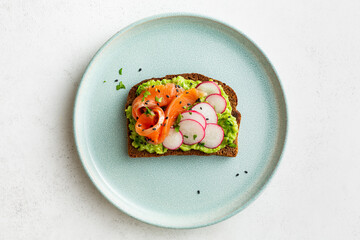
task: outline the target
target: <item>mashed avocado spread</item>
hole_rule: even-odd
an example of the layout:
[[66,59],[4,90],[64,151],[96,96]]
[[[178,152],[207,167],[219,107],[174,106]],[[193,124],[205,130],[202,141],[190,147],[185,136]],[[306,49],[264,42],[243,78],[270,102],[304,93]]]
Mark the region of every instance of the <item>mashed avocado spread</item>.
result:
[[[226,110],[222,113],[217,113],[218,119],[218,124],[223,128],[224,132],[224,138],[220,146],[214,149],[210,149],[205,147],[200,144],[189,145],[181,144],[180,149],[184,151],[188,151],[192,149],[201,151],[207,153],[213,153],[218,151],[228,145],[231,147],[237,146],[233,143],[236,137],[238,130],[238,126],[235,117],[231,115],[232,109],[229,99],[223,88],[219,85],[221,91],[221,95],[225,98],[227,102],[227,106]],[[133,141],[131,145],[141,151],[145,150],[151,153],[163,154],[169,150],[161,144],[154,145],[147,142],[144,136],[141,136],[136,133],[135,128],[136,120],[132,116],[132,107],[130,106],[125,110],[126,116],[129,120],[130,137]],[[159,85],[163,84],[172,83],[179,85],[184,89],[187,90],[191,88],[195,88],[202,81],[196,81],[185,79],[180,76],[170,79],[156,80],[151,80],[140,85],[137,90],[137,96],[144,90],[148,87],[154,85]],[[205,102],[205,97],[200,99],[201,102]]]

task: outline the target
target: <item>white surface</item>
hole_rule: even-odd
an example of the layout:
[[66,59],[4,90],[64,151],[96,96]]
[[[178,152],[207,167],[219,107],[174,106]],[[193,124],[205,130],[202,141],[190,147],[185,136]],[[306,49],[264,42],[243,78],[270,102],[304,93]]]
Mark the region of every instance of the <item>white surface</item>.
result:
[[[164,0],[155,2],[125,1],[3,1],[0,6],[0,239],[241,239],[360,239],[360,150],[359,146],[360,122],[360,1],[295,1],[216,1],[174,1]],[[204,14],[223,20],[240,29],[261,47],[270,59],[277,70],[286,93],[289,113],[289,131],[287,145],[281,164],[271,182],[258,199],[242,212],[224,222],[205,228],[193,230],[179,230],[163,229],[142,223],[124,214],[111,205],[95,188],[84,171],[76,152],[72,134],[72,109],[76,90],[87,63],[101,45],[117,31],[140,18],[170,11],[185,11]]]

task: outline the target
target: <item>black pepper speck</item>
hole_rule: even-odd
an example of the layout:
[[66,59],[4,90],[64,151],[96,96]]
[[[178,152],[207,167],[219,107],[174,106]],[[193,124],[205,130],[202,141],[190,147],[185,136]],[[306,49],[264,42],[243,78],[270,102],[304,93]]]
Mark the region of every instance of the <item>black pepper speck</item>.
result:
[[245,171],[243,172],[246,174],[249,172]]
[[138,72],[139,72],[143,69],[139,68]]
[[156,130],[156,128],[151,129],[154,130]]
[[168,98],[171,96],[167,95],[165,96]]
[[200,190],[199,191],[198,189],[197,194],[200,194]]
[[237,173],[236,176],[237,178],[239,175],[239,173]]

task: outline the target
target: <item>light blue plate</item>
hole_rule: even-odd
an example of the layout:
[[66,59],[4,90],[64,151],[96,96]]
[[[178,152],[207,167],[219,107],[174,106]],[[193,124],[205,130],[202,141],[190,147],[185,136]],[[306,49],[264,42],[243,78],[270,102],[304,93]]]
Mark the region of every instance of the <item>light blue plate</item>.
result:
[[[266,57],[249,39],[232,27],[210,18],[187,14],[167,14],[144,19],[129,26],[117,33],[100,49],[91,61],[83,77],[77,95],[74,112],[74,132],[79,155],[88,174],[97,187],[107,199],[124,212],[142,221],[163,227],[178,228],[193,228],[209,225],[225,219],[237,213],[253,200],[269,179],[278,163],[284,146],[287,124],[287,117],[285,99],[277,75]],[[224,82],[234,89],[238,97],[238,109],[242,115],[239,137],[239,154],[236,158],[217,157],[172,156],[157,158],[146,158],[130,159],[127,153],[127,129],[124,108],[128,90],[139,81],[153,77],[162,77],[168,74],[193,73],[200,73]],[[125,82],[126,90],[116,90],[115,78]],[[123,73],[120,77],[118,70],[123,67]]]

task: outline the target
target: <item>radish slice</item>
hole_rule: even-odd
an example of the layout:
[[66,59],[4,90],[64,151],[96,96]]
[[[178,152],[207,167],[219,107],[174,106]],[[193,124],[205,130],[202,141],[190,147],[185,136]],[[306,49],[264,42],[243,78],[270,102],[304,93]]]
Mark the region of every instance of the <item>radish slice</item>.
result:
[[188,145],[192,145],[200,142],[205,136],[205,130],[200,123],[192,119],[187,119],[186,120],[182,120],[179,124],[181,133],[183,134],[183,143]]
[[217,113],[222,113],[226,110],[227,104],[227,103],[224,97],[220,94],[212,94],[207,97],[206,96],[206,101],[214,108]]
[[203,127],[204,128],[206,128],[206,121],[204,116],[200,113],[196,111],[190,110],[182,113],[182,118],[180,119],[184,120],[188,119],[192,119],[200,123]]
[[183,142],[183,136],[181,132],[175,132],[177,131],[173,128],[171,128],[168,135],[164,140],[162,145],[170,150],[175,150],[181,146]]
[[208,103],[201,103],[197,104],[191,109],[200,113],[204,116],[207,123],[213,123],[217,124],[218,118],[216,112],[212,106]]
[[209,125],[208,123],[205,132],[205,136],[203,140],[200,142],[204,143],[204,146],[211,149],[216,148],[221,144],[224,138],[224,132],[222,128],[219,125],[210,123]]
[[208,81],[207,81],[200,83],[196,88],[204,92],[208,95],[216,93],[217,94],[221,94],[221,92],[219,86],[214,82]]

